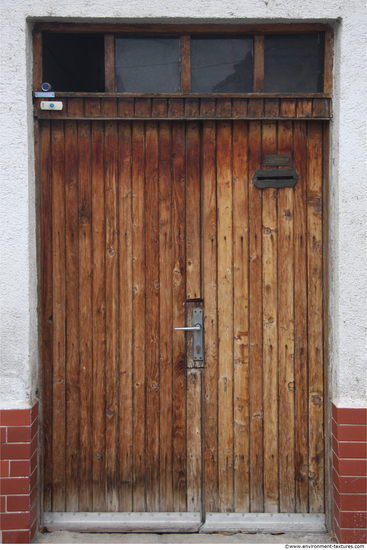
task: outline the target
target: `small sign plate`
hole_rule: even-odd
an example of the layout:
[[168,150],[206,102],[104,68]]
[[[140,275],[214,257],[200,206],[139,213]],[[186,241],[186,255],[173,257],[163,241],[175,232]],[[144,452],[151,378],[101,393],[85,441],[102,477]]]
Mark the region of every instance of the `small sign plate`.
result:
[[266,155],[265,158],[265,166],[289,166],[290,164],[290,155],[284,154],[286,155]]
[[35,95],[35,97],[38,98],[54,98],[55,96],[55,92],[37,92],[36,90]]

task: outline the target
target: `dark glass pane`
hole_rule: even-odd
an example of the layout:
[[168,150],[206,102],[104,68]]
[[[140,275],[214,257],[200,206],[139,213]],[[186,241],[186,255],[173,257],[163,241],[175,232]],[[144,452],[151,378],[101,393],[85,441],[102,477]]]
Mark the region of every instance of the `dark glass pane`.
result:
[[116,92],[147,93],[172,93],[180,91],[180,37],[116,37],[115,44],[116,68]]
[[264,70],[265,82],[264,91],[268,93],[314,93],[323,92],[324,56],[324,33],[314,33],[316,34],[293,35],[265,35],[265,63]]
[[51,84],[53,90],[65,92],[104,92],[104,36],[101,34],[79,34],[43,33],[43,81]]
[[250,93],[253,89],[253,37],[199,37],[191,36],[191,91],[197,93]]

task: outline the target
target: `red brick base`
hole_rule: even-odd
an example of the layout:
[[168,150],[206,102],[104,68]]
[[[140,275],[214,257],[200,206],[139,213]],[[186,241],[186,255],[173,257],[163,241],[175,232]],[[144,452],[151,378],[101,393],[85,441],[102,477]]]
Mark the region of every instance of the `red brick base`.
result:
[[337,541],[341,544],[367,543],[367,419],[367,409],[336,408],[333,404],[332,411],[333,458],[334,509],[334,530]]
[[1,467],[0,500],[0,528],[2,536],[2,543],[31,543],[37,527],[37,457],[38,435],[38,402],[32,409],[0,410],[0,463]]

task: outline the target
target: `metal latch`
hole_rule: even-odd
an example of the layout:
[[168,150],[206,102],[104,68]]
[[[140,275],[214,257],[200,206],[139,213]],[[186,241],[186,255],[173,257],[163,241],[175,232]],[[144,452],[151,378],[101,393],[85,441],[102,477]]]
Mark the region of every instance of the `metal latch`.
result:
[[189,331],[193,331],[193,360],[200,361],[204,360],[203,349],[203,309],[199,308],[194,308],[193,313],[193,327],[178,327],[174,330]]

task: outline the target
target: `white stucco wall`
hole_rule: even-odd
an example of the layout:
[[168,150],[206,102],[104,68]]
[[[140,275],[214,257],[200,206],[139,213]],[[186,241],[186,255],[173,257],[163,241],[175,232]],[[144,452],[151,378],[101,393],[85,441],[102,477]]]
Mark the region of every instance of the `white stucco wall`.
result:
[[132,0],[128,2],[108,0],[1,0],[1,86],[0,90],[1,144],[0,240],[1,250],[1,375],[0,398],[2,407],[27,407],[34,400],[37,383],[38,350],[37,315],[37,289],[32,101],[31,94],[31,31],[33,22],[41,20],[57,21],[104,22],[261,22],[316,21],[333,23],[336,32],[334,120],[332,124],[330,217],[330,261],[331,285],[330,308],[330,351],[332,395],[333,401],[340,406],[366,406],[367,373],[366,328],[367,279],[366,274],[367,243],[366,234],[367,190],[366,181],[366,77],[366,0],[270,0]]

